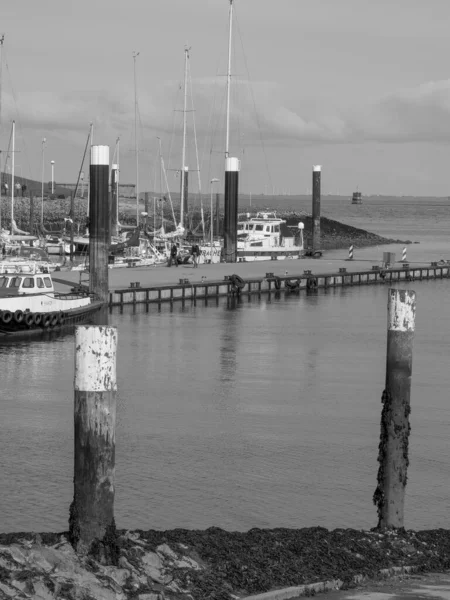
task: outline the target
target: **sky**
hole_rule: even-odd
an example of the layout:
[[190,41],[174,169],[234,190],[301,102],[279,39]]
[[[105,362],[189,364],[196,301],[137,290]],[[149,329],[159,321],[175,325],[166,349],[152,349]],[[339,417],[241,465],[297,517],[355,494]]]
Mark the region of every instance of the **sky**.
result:
[[[357,188],[365,195],[450,196],[450,76],[448,24],[450,20],[450,1],[441,0],[234,0],[230,129],[230,156],[241,158],[240,192],[302,194],[311,192],[312,165],[322,165],[322,194],[349,195]],[[15,0],[3,0],[0,28],[5,37],[2,52],[0,135],[3,167],[13,118],[16,122],[15,174],[38,180],[50,181],[52,159],[56,183],[77,181],[91,122],[94,144],[110,146],[110,161],[119,163],[121,183],[139,183],[139,191],[164,189],[179,190],[184,114],[186,118],[186,163],[190,168],[189,190],[208,193],[214,184],[222,192],[224,177],[226,79],[228,52],[229,0]],[[185,48],[189,48],[187,87],[187,112],[183,113]],[[136,165],[136,144],[138,148],[138,176]],[[83,171],[89,172],[89,157]]]

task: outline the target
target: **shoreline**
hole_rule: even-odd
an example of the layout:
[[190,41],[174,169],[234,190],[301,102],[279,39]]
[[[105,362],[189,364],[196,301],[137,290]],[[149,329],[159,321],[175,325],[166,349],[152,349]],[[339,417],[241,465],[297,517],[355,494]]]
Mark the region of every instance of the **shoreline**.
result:
[[[319,527],[296,529],[251,529],[246,532],[232,532],[213,527],[204,530],[177,529],[165,531],[146,530],[118,531],[115,565],[100,564],[91,557],[77,558],[69,543],[67,533],[20,533],[0,534],[0,591],[7,597],[26,598],[22,595],[12,596],[13,592],[33,593],[35,598],[139,598],[143,600],[188,600],[223,600],[242,599],[268,593],[265,598],[293,598],[331,589],[350,589],[362,581],[411,572],[439,572],[450,568],[450,531],[442,529],[419,531],[389,531],[342,529],[329,530]],[[282,596],[275,591],[284,590]]]

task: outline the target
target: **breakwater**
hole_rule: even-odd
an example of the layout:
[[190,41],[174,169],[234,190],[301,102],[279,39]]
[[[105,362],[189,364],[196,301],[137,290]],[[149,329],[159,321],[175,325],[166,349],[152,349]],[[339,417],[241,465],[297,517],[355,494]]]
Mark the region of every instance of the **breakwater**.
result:
[[279,292],[283,291],[287,293],[302,292],[310,293],[320,289],[354,286],[441,279],[450,277],[450,266],[433,263],[431,265],[413,266],[407,264],[394,268],[385,269],[375,264],[370,270],[347,271],[346,267],[340,267],[338,272],[316,273],[312,270],[304,270],[302,274],[291,274],[280,276],[268,271],[264,277],[251,277],[247,278],[234,275],[224,275],[223,279],[212,279],[190,282],[189,278],[180,278],[177,284],[168,283],[142,286],[140,281],[130,282],[129,287],[117,288],[109,291],[109,307],[121,307],[125,305],[149,304],[166,302],[208,300],[214,298]]

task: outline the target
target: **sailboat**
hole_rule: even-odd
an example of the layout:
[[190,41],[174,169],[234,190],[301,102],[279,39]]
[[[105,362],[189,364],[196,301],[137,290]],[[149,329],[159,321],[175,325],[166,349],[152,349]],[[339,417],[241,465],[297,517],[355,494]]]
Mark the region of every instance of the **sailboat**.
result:
[[[304,223],[298,223],[298,229],[294,232],[287,226],[286,221],[278,217],[275,212],[261,212],[252,218],[247,214],[247,220],[238,224],[237,253],[238,262],[254,261],[279,260],[290,258],[300,258],[304,252],[304,244],[303,235]],[[229,16],[228,55],[227,82],[225,159],[230,159],[230,128],[231,68],[234,0],[229,0]],[[214,261],[214,254],[221,253],[222,247],[216,249],[211,242],[209,257],[207,247],[202,247],[202,253],[205,258]]]
[[12,142],[12,148],[11,152],[12,156],[11,161],[11,208],[10,231],[9,233],[4,230],[3,229],[2,236],[4,243],[11,244],[25,242],[36,241],[38,238],[29,234],[29,233],[18,228],[14,218],[14,210],[15,172],[15,122],[13,119],[12,124],[11,138]]

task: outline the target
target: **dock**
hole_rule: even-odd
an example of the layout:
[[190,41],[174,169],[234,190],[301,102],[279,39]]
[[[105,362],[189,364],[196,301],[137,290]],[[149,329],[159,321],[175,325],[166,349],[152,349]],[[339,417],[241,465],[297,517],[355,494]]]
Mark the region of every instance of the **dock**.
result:
[[[244,296],[278,292],[291,293],[295,292],[308,293],[321,289],[441,279],[450,277],[450,265],[447,261],[431,262],[398,262],[386,268],[379,259],[384,247],[362,249],[360,260],[342,259],[343,251],[332,251],[323,259],[306,258],[231,264],[227,263],[201,265],[197,270],[190,265],[180,265],[176,267],[157,266],[116,269],[109,269],[109,304],[111,308],[132,305],[207,300],[230,296]],[[88,279],[88,274],[74,271],[55,272],[55,282],[76,285]]]

